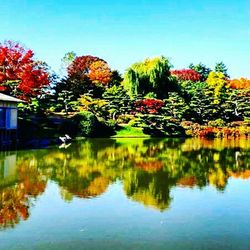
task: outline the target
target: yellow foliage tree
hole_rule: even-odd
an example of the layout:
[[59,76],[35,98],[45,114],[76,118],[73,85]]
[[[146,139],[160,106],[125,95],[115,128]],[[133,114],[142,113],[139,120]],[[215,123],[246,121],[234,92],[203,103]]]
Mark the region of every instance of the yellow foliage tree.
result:
[[219,104],[219,98],[224,87],[226,87],[228,84],[228,79],[223,73],[219,72],[217,72],[211,71],[209,74],[207,79],[206,82],[210,87],[214,89],[214,102],[215,104]]

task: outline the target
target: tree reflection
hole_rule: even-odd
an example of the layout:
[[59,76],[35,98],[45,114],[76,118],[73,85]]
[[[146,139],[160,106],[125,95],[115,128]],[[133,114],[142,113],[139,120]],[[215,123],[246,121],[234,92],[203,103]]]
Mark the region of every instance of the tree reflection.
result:
[[246,140],[215,140],[211,141],[195,139],[179,140],[152,140],[134,139],[107,140],[95,139],[73,144],[67,149],[54,148],[43,150],[20,152],[12,155],[0,155],[0,227],[14,226],[21,220],[28,219],[33,200],[40,194],[44,192],[48,178],[57,183],[60,188],[61,198],[70,203],[74,197],[83,198],[91,198],[99,196],[106,192],[108,186],[118,180],[122,183],[126,196],[132,200],[161,211],[167,210],[172,202],[171,189],[177,186],[184,188],[201,188],[210,185],[221,191],[225,190],[229,178],[239,178],[246,179],[250,177],[250,142]]
[[[7,160],[12,157],[17,155],[13,155],[4,156],[0,155],[0,168],[2,173],[0,180],[0,228],[11,227],[15,226],[21,219],[26,220],[29,216],[29,209],[32,204],[31,199],[35,198],[45,190],[46,184],[46,179],[39,171],[35,163],[35,159],[28,157],[22,157],[16,161],[16,157],[14,163],[12,160],[10,165],[7,164],[11,162]],[[14,165],[14,170],[9,171]]]

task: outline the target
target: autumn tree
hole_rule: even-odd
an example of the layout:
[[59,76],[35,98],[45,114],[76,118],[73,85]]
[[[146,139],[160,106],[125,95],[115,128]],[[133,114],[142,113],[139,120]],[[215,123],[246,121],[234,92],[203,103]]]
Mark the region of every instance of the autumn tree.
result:
[[238,79],[234,79],[229,82],[229,86],[234,89],[250,89],[250,80],[246,78],[242,78]]
[[207,79],[206,82],[214,91],[214,98],[215,98],[214,102],[217,104],[219,104],[220,100],[219,100],[222,94],[225,89],[225,88],[228,83],[228,79],[223,73],[219,72],[217,72],[211,71],[209,74]]
[[55,88],[56,95],[62,91],[70,91],[76,101],[80,96],[80,95],[84,94],[90,91],[95,96],[101,97],[104,90],[112,79],[112,73],[106,61],[97,57],[91,56],[77,56],[69,65],[67,69],[68,75],[59,82]]
[[45,64],[35,60],[33,51],[26,49],[18,43],[10,41],[5,42],[0,44],[0,91],[23,99],[30,100],[30,98],[34,97],[40,94],[42,88],[48,86],[49,82],[49,75],[45,66]]
[[92,83],[96,84],[100,83],[104,85],[106,85],[111,81],[112,75],[112,74],[109,67],[106,62],[102,60],[100,60],[93,62],[89,67],[89,75],[88,73],[89,78],[92,82]]
[[196,82],[201,80],[201,75],[194,70],[192,69],[182,69],[180,70],[173,70],[171,71],[171,75],[175,76],[178,80],[183,81],[189,81]]
[[149,58],[141,62],[136,63],[131,66],[127,70],[125,74],[123,85],[128,91],[131,96],[135,96],[140,95],[144,96],[150,93],[154,93],[158,99],[167,97],[168,92],[175,91],[178,87],[177,83],[171,76],[170,71],[171,65],[169,61],[166,57],[161,56],[161,57],[152,58],[152,59]]
[[82,56],[76,57],[73,61],[68,67],[68,76],[77,78],[78,80],[82,80],[87,79],[91,81],[91,83],[96,84],[100,84],[105,85],[109,83],[111,81],[112,75],[111,71],[106,61],[97,57],[96,57],[88,55],[86,56]]

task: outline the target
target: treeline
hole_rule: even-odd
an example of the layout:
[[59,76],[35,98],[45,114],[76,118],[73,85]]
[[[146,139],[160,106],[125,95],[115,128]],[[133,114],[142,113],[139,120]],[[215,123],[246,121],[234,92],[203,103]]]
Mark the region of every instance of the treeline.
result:
[[223,62],[217,63],[212,70],[201,63],[197,65],[190,64],[188,68],[179,70],[173,69],[169,59],[163,56],[145,60],[131,65],[122,77],[117,70],[111,70],[107,62],[99,57],[87,55],[79,56],[72,52],[67,53],[62,60],[62,71],[64,76],[60,77],[53,72],[45,62],[35,60],[33,52],[16,43],[8,41],[0,45],[0,91],[26,100],[28,104],[22,104],[20,108],[22,117],[33,115],[41,116],[58,115],[71,118],[78,125],[77,130],[84,136],[97,136],[100,129],[107,135],[114,134],[125,127],[135,128],[146,134],[157,136],[174,136],[187,135],[232,137],[249,136],[250,106],[250,80],[245,78],[235,79],[230,78],[227,68]]

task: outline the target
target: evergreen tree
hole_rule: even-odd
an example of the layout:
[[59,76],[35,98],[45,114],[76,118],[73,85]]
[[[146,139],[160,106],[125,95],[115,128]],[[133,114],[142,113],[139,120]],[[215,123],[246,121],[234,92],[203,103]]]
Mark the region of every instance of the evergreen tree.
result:
[[192,62],[189,66],[189,68],[194,70],[201,75],[201,81],[206,81],[206,80],[208,76],[211,71],[212,70],[205,65],[201,63],[200,63],[196,65],[195,66]]
[[223,62],[218,62],[220,63],[216,63],[214,71],[218,73],[222,73],[225,77],[230,78],[230,76],[228,74],[228,70],[226,66]]

